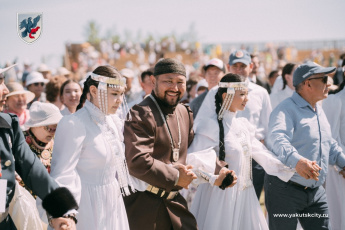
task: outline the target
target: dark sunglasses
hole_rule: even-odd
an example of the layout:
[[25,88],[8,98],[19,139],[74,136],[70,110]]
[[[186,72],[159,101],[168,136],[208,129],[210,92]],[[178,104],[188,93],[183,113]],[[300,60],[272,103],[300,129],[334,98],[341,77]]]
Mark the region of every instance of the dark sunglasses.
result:
[[38,82],[40,83],[34,83],[33,82],[34,86],[40,86],[38,85],[43,86],[44,86],[44,83],[42,82]]
[[325,85],[328,81],[328,76],[321,76],[323,77],[318,77],[306,79],[309,80],[318,79],[322,79],[322,81]]

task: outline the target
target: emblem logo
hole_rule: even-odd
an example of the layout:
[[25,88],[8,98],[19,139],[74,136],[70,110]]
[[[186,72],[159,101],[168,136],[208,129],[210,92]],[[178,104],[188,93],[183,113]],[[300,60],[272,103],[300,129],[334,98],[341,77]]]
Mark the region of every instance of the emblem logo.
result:
[[38,40],[42,33],[42,13],[17,13],[17,31],[20,38],[25,42],[29,44],[31,44]]
[[244,56],[243,52],[241,51],[237,51],[235,55],[237,58],[240,58]]

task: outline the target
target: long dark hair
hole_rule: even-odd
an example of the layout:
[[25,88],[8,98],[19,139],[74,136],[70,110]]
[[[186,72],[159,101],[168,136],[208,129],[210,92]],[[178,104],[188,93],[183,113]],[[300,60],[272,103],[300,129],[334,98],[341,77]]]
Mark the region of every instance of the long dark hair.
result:
[[[93,72],[95,74],[112,78],[122,78],[122,76],[118,70],[114,67],[109,65],[104,65],[106,66],[100,66],[96,68]],[[98,88],[98,84],[99,82],[92,79],[89,75],[84,83],[84,86],[82,96],[81,94],[79,105],[77,106],[77,110],[81,109],[83,106],[87,98],[87,94],[90,92],[89,89],[92,85]]]
[[70,80],[67,80],[61,85],[60,90],[60,99],[63,95],[64,91],[64,89],[66,86],[67,85],[70,83],[76,83],[80,88],[81,90],[81,88],[78,82],[74,81],[76,80],[68,79]]
[[296,64],[292,63],[288,63],[283,67],[282,72],[283,87],[282,89],[284,90],[287,84],[287,81],[285,75],[287,74],[291,74]]
[[[217,119],[219,127],[219,160],[225,161],[225,155],[224,136],[224,128],[222,120]],[[215,96],[216,112],[216,114],[218,114],[221,108],[222,104],[222,95],[227,92],[227,88],[218,88],[218,91]],[[244,82],[244,78],[239,75],[231,73],[227,73],[229,74],[224,75],[220,81],[221,82]]]
[[[341,91],[341,89],[342,91],[345,85],[345,72],[343,72],[343,76],[342,74],[343,78],[343,80],[341,84],[339,86],[334,92],[334,94],[335,94]],[[342,63],[342,67],[344,67],[345,65],[345,58]],[[330,92],[329,94],[331,94]]]

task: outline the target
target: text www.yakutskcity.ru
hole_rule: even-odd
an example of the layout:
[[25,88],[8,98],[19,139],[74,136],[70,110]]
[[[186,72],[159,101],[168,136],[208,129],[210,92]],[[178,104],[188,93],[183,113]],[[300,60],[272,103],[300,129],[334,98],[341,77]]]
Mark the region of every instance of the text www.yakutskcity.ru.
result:
[[304,213],[298,214],[300,213],[295,213],[293,214],[273,214],[273,217],[294,218],[300,218],[304,217],[315,218],[328,218],[328,214],[311,213]]

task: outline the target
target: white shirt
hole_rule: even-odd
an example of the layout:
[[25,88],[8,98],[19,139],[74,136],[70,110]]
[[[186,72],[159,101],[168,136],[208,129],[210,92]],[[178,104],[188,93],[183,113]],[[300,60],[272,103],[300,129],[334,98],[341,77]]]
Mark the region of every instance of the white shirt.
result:
[[272,107],[272,110],[279,104],[284,100],[289,97],[291,97],[294,91],[290,87],[286,85],[285,89],[283,90],[276,91],[270,94],[270,98]]
[[238,111],[237,117],[245,117],[250,123],[256,127],[255,137],[259,140],[263,140],[266,138],[268,127],[269,117],[272,110],[270,99],[267,90],[262,87],[255,84],[248,80],[248,99],[249,99],[247,103],[244,111]]
[[60,111],[60,113],[64,116],[72,114],[66,106],[65,108]]
[[271,94],[277,92],[281,90],[283,86],[283,81],[282,76],[278,76],[275,81],[272,88],[271,89]]

